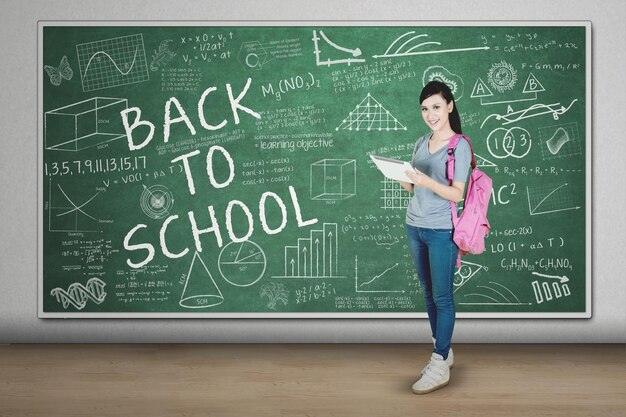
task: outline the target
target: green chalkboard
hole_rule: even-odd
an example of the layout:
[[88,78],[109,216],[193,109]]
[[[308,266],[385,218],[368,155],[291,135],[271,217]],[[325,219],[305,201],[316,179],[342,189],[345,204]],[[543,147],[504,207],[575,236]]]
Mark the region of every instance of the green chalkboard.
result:
[[405,212],[410,196],[396,183],[385,179],[369,158],[370,153],[409,161],[415,140],[429,131],[420,114],[418,98],[423,85],[433,79],[445,81],[453,90],[465,132],[472,140],[479,168],[492,177],[494,186],[489,213],[491,228],[483,255],[466,256],[455,276],[455,298],[458,317],[591,317],[590,231],[590,24],[585,22],[466,23],[295,23],[243,25],[239,23],[147,23],[41,22],[39,28],[39,196],[40,200],[39,317],[425,317],[424,302],[405,239]]

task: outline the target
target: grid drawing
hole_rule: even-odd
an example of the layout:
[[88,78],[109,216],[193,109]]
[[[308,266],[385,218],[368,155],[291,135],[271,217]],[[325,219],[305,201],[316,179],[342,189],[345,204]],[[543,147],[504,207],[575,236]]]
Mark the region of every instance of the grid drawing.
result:
[[142,33],[81,44],[76,46],[81,78],[84,92],[92,91],[106,88],[141,82],[149,80],[149,76]]
[[385,178],[381,181],[383,196],[381,197],[382,203],[381,209],[405,209],[408,205],[411,199],[411,195],[401,186],[399,182]]
[[544,160],[569,157],[582,155],[581,139],[578,130],[578,126],[576,122],[571,123],[543,127],[538,129],[542,147],[541,146],[542,156]]

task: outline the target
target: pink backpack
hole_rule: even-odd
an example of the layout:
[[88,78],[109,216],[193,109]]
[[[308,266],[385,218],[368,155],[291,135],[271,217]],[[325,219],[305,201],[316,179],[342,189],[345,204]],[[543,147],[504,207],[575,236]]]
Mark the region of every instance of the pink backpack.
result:
[[465,139],[469,143],[472,154],[471,166],[472,170],[467,183],[464,207],[459,217],[455,202],[450,201],[454,228],[453,239],[459,248],[459,255],[457,259],[457,269],[461,266],[461,255],[482,253],[485,249],[484,237],[490,230],[490,225],[487,216],[490,196],[492,189],[492,179],[477,168],[472,146],[469,138],[463,135],[457,134],[448,143],[448,154],[447,175],[451,186],[454,175],[454,169],[455,161],[454,152],[461,138]]

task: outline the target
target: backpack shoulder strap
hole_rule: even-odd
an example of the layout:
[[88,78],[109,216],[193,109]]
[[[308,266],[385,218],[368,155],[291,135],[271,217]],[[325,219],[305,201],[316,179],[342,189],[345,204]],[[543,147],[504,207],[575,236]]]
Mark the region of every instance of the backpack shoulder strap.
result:
[[465,140],[468,144],[470,146],[471,156],[471,160],[470,164],[472,169],[476,169],[476,161],[472,145],[470,140],[467,136],[458,134],[449,141],[452,142],[455,138],[454,148],[452,152],[454,152],[461,138],[465,139]]
[[[447,177],[449,181],[449,185],[452,185],[453,180],[454,176],[455,162],[455,158],[454,153],[462,135],[456,133],[450,140],[448,144],[448,152],[447,173]],[[458,214],[456,203],[452,201],[449,201],[451,209],[453,229],[457,226],[459,217]],[[461,267],[461,253],[460,249],[457,256],[456,265],[457,269]]]
[[462,135],[456,134],[449,140],[447,154],[448,152],[447,172],[446,172],[449,183],[451,186],[454,177],[455,161],[455,157],[454,153]]

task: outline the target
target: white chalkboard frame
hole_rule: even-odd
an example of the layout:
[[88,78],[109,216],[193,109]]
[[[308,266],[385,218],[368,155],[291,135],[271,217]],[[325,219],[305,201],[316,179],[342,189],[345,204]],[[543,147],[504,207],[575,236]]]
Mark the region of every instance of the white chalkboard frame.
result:
[[309,26],[313,25],[336,26],[401,26],[405,25],[428,26],[448,26],[452,24],[458,26],[579,26],[585,28],[586,40],[585,70],[586,76],[585,92],[586,102],[585,117],[586,121],[585,202],[586,206],[585,233],[586,237],[585,246],[586,260],[585,283],[586,292],[584,312],[494,313],[457,313],[456,318],[592,318],[592,273],[593,269],[592,248],[592,113],[592,45],[590,21],[421,21],[414,20],[395,21],[335,21],[331,20],[317,21],[296,20],[282,21],[258,21],[254,20],[236,21],[49,21],[40,20],[37,24],[37,133],[38,142],[37,153],[38,224],[37,228],[38,242],[37,252],[38,306],[38,318],[45,318],[264,318],[427,318],[426,312],[406,313],[353,313],[180,313],[116,313],[70,312],[52,313],[43,311],[43,214],[44,210],[43,181],[43,92],[42,85],[44,77],[43,62],[43,29],[47,26],[215,26]]

